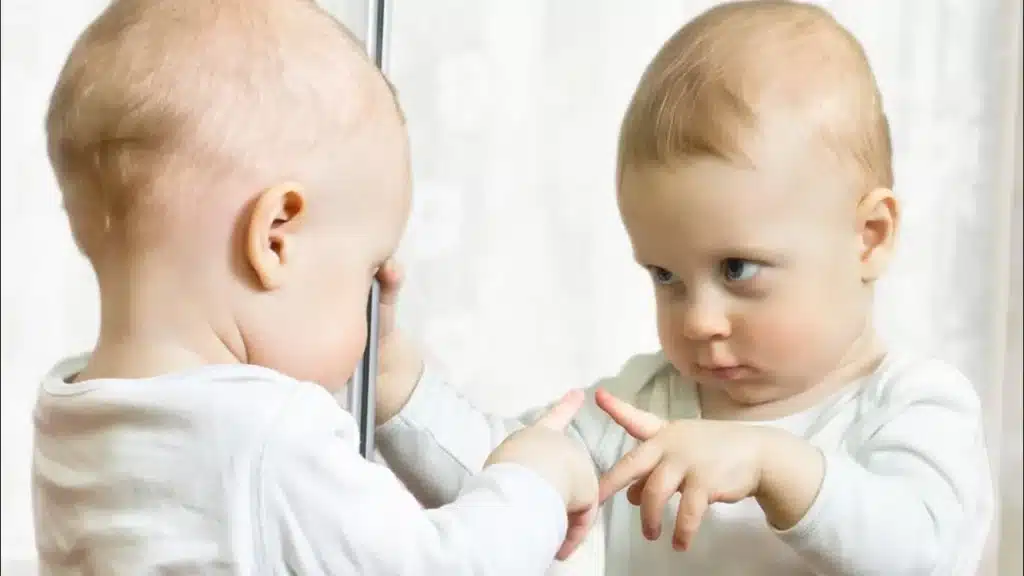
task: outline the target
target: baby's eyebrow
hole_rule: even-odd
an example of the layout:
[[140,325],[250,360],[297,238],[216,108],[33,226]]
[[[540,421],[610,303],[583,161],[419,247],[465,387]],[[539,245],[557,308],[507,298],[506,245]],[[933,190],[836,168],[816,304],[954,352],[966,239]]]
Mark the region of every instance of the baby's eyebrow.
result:
[[[721,262],[727,259],[741,259],[761,263],[779,265],[784,263],[789,259],[782,250],[764,246],[744,245],[738,245],[715,250],[706,257],[697,260],[706,262],[710,266],[716,266]],[[655,267],[667,269],[671,269],[669,265],[655,263],[655,261],[645,259],[634,253],[634,261],[643,268],[650,268]]]
[[767,263],[780,263],[786,260],[785,254],[781,250],[763,246],[745,245],[738,245],[716,250],[711,259],[717,261],[733,258],[748,260]]

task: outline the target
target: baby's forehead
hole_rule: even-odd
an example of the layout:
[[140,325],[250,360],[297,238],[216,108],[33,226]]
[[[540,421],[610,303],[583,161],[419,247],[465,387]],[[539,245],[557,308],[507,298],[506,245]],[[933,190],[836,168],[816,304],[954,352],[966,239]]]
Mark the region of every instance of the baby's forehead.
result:
[[760,211],[787,206],[792,203],[808,207],[831,202],[838,198],[851,199],[850,184],[834,163],[827,162],[828,154],[822,146],[785,133],[776,137],[767,134],[756,137],[738,139],[740,153],[735,155],[701,154],[683,157],[665,162],[627,162],[620,167],[619,194],[659,197],[689,203],[724,203],[737,202]]
[[782,253],[820,235],[833,233],[853,214],[852,205],[835,192],[815,188],[811,181],[725,160],[709,158],[671,165],[634,165],[623,168],[619,193],[619,204],[622,216],[639,253],[652,254],[686,252],[712,257],[740,252]]

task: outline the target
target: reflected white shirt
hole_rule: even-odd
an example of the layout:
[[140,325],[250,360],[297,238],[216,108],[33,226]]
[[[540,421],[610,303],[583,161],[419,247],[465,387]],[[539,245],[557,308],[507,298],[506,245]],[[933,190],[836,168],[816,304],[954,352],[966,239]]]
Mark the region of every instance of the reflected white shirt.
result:
[[[785,429],[820,448],[827,458],[826,472],[819,495],[801,522],[785,532],[773,531],[752,498],[735,504],[712,504],[688,552],[673,551],[669,529],[654,543],[642,537],[639,512],[621,493],[604,506],[606,574],[733,576],[869,575],[890,576],[965,576],[975,574],[992,517],[992,490],[982,430],[980,402],[970,382],[951,366],[935,360],[891,353],[874,373],[811,410],[774,421],[753,423]],[[482,414],[428,370],[402,412],[377,430],[378,448],[403,482],[423,501],[438,504],[452,500],[464,479],[480,467],[493,445],[537,415],[536,411],[517,419],[504,419]],[[667,419],[700,418],[700,408],[695,385],[682,376],[659,354],[634,356],[617,376],[597,383],[616,396]],[[588,448],[599,470],[605,471],[636,444],[628,435],[593,403],[592,396],[573,424],[570,432]],[[674,526],[678,495],[665,507],[664,527]]]

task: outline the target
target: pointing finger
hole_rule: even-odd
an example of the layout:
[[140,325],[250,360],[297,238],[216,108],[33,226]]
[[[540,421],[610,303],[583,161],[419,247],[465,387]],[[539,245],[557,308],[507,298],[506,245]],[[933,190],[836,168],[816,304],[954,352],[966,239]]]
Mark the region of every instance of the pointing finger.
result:
[[660,431],[664,425],[664,420],[653,414],[635,407],[617,398],[605,390],[601,389],[597,391],[595,399],[599,407],[621,426],[632,436],[639,440],[646,440],[652,437]]
[[568,392],[556,403],[540,418],[536,421],[536,425],[546,427],[558,431],[564,430],[571,422],[579,410],[582,406],[584,399],[584,394],[582,390],[576,389]]
[[397,296],[403,280],[403,272],[400,266],[396,260],[390,259],[383,264],[376,273],[377,280],[381,283],[381,304],[392,304],[397,300]]

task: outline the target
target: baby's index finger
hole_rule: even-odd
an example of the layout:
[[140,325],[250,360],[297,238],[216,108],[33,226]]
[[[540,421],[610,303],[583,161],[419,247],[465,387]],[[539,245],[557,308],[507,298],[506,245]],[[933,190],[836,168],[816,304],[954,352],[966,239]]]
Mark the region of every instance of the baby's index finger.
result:
[[383,284],[387,285],[391,285],[400,283],[403,277],[403,272],[396,260],[390,259],[378,268],[376,275],[377,279]]
[[542,426],[558,431],[564,430],[571,422],[583,404],[584,395],[583,390],[575,389],[568,392],[541,417],[536,422],[536,424]]
[[383,304],[393,304],[396,299],[403,280],[403,275],[400,265],[392,259],[385,262],[377,271],[375,276],[381,287],[381,300]]
[[387,280],[396,281],[400,281],[403,276],[403,270],[401,265],[394,257],[386,261],[380,269],[379,273],[385,275]]
[[604,389],[600,389],[596,392],[595,399],[599,407],[609,415],[612,419],[626,430],[630,435],[639,440],[646,440],[652,437],[660,431],[664,425],[664,420],[654,414],[647,412],[617,398]]

